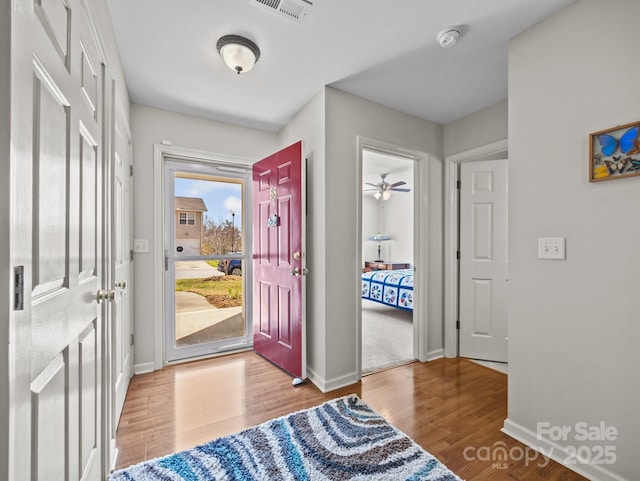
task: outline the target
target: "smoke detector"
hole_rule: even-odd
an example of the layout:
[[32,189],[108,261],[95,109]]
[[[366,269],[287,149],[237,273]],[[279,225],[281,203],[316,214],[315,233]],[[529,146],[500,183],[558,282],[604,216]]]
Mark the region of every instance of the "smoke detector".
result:
[[446,28],[438,33],[437,39],[439,43],[442,48],[449,48],[456,44],[459,38],[463,35],[464,31],[464,26],[451,26]]

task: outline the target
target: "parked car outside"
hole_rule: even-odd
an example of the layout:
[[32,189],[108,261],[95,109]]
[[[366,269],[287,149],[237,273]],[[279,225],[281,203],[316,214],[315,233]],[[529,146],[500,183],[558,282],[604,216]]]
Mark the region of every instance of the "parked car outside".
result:
[[231,275],[242,276],[242,261],[239,259],[221,259],[218,264],[217,270],[227,275]]

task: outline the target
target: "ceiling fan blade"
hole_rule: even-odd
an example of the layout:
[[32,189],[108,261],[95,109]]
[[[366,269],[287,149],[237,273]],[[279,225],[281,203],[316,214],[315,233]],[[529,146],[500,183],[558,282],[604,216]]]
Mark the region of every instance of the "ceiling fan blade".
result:
[[405,181],[400,181],[395,183],[394,183],[389,186],[392,188],[397,187],[403,185],[407,184],[406,183]]
[[364,184],[369,185],[373,187],[378,188],[380,187],[376,184],[371,183],[367,182]]
[[379,189],[375,188],[373,189],[363,189],[363,192],[366,192],[379,191]]
[[408,188],[390,188],[389,190],[393,191],[402,192],[409,192],[412,190]]

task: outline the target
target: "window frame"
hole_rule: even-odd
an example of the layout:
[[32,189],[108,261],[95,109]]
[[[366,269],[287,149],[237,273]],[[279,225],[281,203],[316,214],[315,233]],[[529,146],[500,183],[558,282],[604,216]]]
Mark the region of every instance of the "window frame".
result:
[[[191,211],[181,211],[179,212],[178,223],[179,225],[190,226],[195,226],[196,224],[196,213]],[[183,213],[184,215],[184,220],[183,217]]]

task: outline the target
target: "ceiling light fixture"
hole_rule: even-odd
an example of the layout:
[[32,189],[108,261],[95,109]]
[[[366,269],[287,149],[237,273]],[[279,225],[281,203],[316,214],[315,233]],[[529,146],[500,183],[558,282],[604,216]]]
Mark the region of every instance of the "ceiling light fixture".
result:
[[260,50],[254,42],[241,36],[235,35],[225,35],[218,40],[217,45],[217,50],[229,68],[237,72],[238,74],[250,71],[253,67],[260,57]]
[[381,200],[389,200],[391,195],[391,193],[387,190],[383,190],[385,191],[378,191],[373,194],[375,199],[378,200],[381,198],[383,199]]
[[441,47],[445,48],[449,48],[456,44],[458,40],[462,34],[462,28],[457,26],[451,26],[443,30],[438,34],[437,39]]

